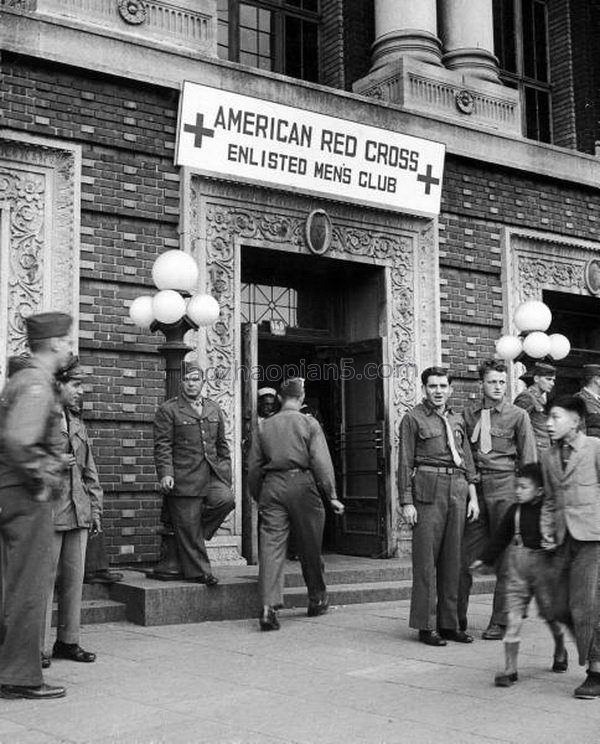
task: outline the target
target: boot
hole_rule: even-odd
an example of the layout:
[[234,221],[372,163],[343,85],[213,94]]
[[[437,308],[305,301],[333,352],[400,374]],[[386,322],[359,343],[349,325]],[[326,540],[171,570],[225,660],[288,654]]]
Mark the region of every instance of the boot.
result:
[[504,642],[505,652],[505,671],[495,675],[494,685],[500,687],[508,687],[513,685],[518,680],[517,665],[519,646],[519,642]]

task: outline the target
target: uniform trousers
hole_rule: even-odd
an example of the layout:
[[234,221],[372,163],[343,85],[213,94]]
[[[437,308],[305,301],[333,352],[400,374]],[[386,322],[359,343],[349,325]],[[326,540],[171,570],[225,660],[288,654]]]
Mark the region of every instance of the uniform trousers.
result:
[[37,686],[43,683],[41,664],[41,640],[49,579],[51,546],[53,528],[51,503],[33,501],[29,491],[19,486],[0,488],[0,540],[2,544],[4,563],[2,621],[0,629],[0,684],[12,685]]
[[205,541],[211,539],[235,505],[234,498],[230,488],[216,477],[212,477],[200,496],[195,498],[168,496],[167,502],[182,571],[185,578],[195,578],[211,573],[211,567],[206,548]]
[[80,634],[82,592],[83,585],[86,547],[88,538],[88,528],[77,528],[59,531],[55,529],[52,542],[51,571],[46,609],[44,633],[42,649],[47,655],[51,655],[51,627],[54,593],[55,587],[58,606],[57,631],[56,637],[58,641],[68,644],[79,644]]
[[417,513],[417,522],[413,529],[412,544],[413,582],[412,588],[409,627],[421,630],[433,630],[437,628],[457,630],[457,601],[461,553],[461,545],[464,526],[468,486],[464,474],[457,470],[453,473],[421,471],[418,467],[413,481],[414,503]]
[[567,532],[564,542],[557,549],[554,557],[556,576],[554,592],[553,614],[555,619],[566,624],[572,631],[575,637],[579,658],[579,662],[582,666],[588,661],[600,662],[600,633],[598,627],[600,604],[599,600],[598,583],[600,575],[600,541],[578,541]]
[[[469,597],[472,584],[472,577],[469,568],[473,561],[479,558],[491,536],[495,533],[506,513],[515,500],[516,486],[516,476],[514,471],[482,472],[478,489],[480,516],[475,522],[466,522],[463,540],[463,550],[458,599],[459,628],[466,631]],[[507,621],[505,604],[508,573],[504,552],[496,563],[495,570],[497,581],[494,594],[491,624],[505,626]]]
[[299,556],[304,580],[307,587],[309,602],[318,603],[326,597],[326,585],[321,550],[325,520],[325,510],[311,471],[268,471],[262,484],[259,500],[260,528],[259,557],[259,590],[263,606],[279,607],[283,605],[284,570],[286,558],[286,549],[291,527],[295,538],[295,548]]
[[523,619],[527,617],[529,607],[532,597],[535,597],[541,617],[547,621],[553,636],[562,635],[562,628],[559,622],[553,619],[555,615],[553,607],[554,600],[555,569],[552,555],[541,549],[534,549],[521,545],[513,544],[508,547],[506,551],[507,575],[508,573],[506,599],[507,623],[504,639],[506,643],[519,642]]

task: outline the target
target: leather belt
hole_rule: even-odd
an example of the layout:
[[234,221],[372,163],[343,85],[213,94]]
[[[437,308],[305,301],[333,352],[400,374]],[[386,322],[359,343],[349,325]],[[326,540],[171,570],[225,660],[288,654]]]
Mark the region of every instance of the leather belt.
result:
[[457,472],[462,472],[462,470],[455,466],[437,466],[423,465],[419,465],[416,469],[426,472],[435,472],[449,474],[453,474]]

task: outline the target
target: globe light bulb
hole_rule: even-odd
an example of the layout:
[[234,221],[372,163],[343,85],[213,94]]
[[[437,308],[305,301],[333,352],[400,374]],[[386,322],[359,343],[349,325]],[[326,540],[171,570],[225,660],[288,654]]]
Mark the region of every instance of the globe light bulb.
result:
[[540,331],[535,331],[528,334],[528,335],[523,342],[523,350],[532,358],[538,359],[542,358],[550,353],[551,345],[550,339],[548,335]]
[[552,314],[548,306],[543,302],[536,300],[531,300],[520,304],[515,311],[513,320],[515,325],[520,332],[541,331],[546,331],[549,327],[552,321]]
[[567,337],[562,334],[555,333],[550,335],[549,338],[551,347],[549,354],[555,360],[560,360],[566,357],[570,353],[571,347],[570,343]]
[[176,323],[182,318],[186,310],[185,300],[179,293],[171,289],[166,289],[159,292],[153,297],[153,307],[154,315],[157,321],[167,324]]
[[205,294],[192,296],[187,305],[187,314],[190,319],[199,326],[208,326],[214,323],[219,316],[220,308],[216,299],[209,295]]
[[503,335],[496,343],[496,353],[498,357],[507,361],[513,361],[522,351],[522,342],[519,337],[511,335]]
[[137,325],[143,328],[149,328],[152,323],[155,319],[153,305],[153,296],[145,295],[135,298],[129,309],[129,315],[132,321]]
[[170,289],[193,293],[197,286],[199,272],[197,264],[190,254],[177,249],[172,249],[160,255],[155,261],[152,270],[152,278],[157,288],[161,290]]

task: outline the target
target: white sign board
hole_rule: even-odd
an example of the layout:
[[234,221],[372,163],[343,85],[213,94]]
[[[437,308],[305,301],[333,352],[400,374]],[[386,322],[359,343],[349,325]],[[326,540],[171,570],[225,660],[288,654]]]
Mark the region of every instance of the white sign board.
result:
[[304,110],[185,81],[181,97],[175,165],[191,167],[205,174],[222,178],[288,189],[335,199],[427,216],[439,215],[445,148],[443,144],[331,116]]

